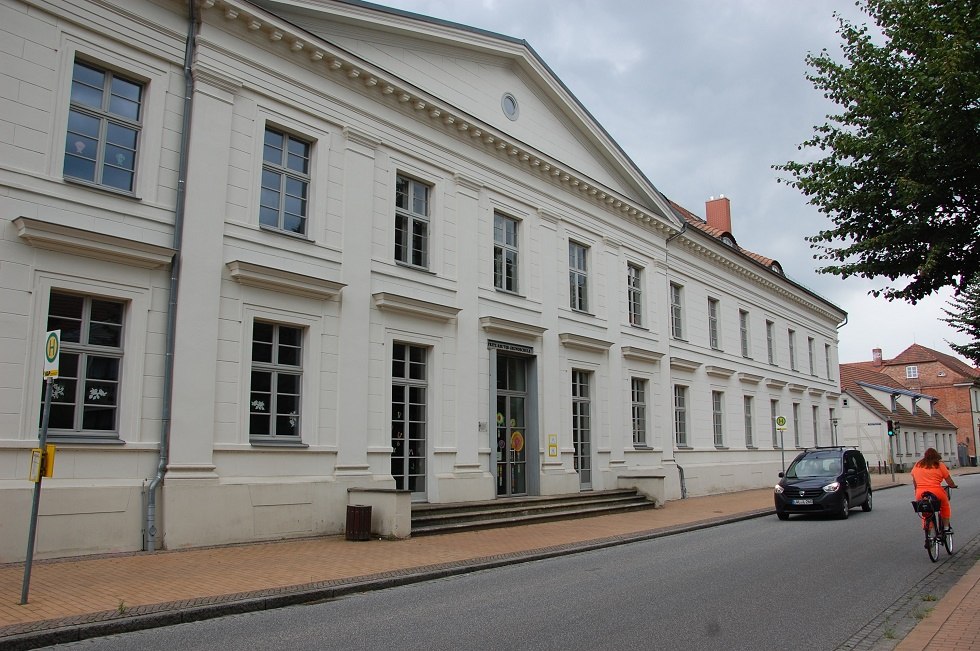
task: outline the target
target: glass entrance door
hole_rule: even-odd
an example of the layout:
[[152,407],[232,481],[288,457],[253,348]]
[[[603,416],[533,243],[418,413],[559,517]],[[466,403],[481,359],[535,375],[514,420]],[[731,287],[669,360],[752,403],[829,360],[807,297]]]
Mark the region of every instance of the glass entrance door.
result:
[[526,495],[528,491],[527,484],[527,431],[526,427],[527,383],[527,362],[519,357],[509,357],[498,354],[497,359],[496,435],[497,496]]

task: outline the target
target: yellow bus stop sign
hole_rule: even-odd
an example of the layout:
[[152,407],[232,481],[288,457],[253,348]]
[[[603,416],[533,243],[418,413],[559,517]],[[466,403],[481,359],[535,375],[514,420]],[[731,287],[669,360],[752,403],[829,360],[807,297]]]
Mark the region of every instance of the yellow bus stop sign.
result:
[[46,332],[45,342],[43,378],[56,378],[59,374],[60,348],[60,330]]

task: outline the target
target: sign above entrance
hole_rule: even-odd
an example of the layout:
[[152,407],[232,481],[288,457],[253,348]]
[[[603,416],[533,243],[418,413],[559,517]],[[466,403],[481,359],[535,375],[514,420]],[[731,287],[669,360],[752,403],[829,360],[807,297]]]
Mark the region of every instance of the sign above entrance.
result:
[[533,355],[534,351],[533,347],[492,340],[488,340],[488,348],[503,350],[509,352],[524,354],[529,355]]

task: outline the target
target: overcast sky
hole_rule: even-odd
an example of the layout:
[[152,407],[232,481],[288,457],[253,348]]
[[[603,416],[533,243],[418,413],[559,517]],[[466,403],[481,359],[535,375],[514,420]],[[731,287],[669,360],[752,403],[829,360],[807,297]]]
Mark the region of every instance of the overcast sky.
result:
[[773,164],[804,158],[798,147],[834,108],[806,80],[805,54],[826,49],[842,61],[834,11],[862,23],[868,20],[849,0],[391,0],[381,4],[526,40],[663,194],[703,217],[705,199],[723,194],[731,199],[733,234],[741,246],[779,261],[787,275],[845,310],[850,317],[839,332],[840,362],[870,360],[872,348],[881,347],[884,357],[894,357],[914,342],[953,355],[947,341],[966,344],[966,339],[940,320],[951,296],[949,292],[930,297],[913,306],[869,297],[868,291],[885,283],[817,274],[813,252],[804,238],[832,225],[798,191],[777,182]]

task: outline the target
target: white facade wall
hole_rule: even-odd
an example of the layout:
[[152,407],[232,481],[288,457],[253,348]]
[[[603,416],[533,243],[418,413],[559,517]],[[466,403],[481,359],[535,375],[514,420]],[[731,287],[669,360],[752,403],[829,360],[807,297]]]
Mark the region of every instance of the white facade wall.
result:
[[[176,328],[168,468],[159,496],[158,545],[172,548],[343,532],[347,488],[392,488],[392,365],[395,346],[407,344],[425,349],[425,489],[414,498],[438,503],[494,498],[497,494],[497,360],[515,354],[527,370],[526,493],[549,494],[616,488],[620,477],[663,474],[669,499],[770,485],[785,453],[772,443],[771,399],[790,422],[785,445],[794,449],[792,404],[799,404],[800,446],[830,443],[830,409],[837,407],[836,326],[844,317],[840,310],[682,223],[581,114],[513,43],[466,45],[466,32],[417,50],[419,78],[400,79],[343,54],[253,7],[222,0],[203,10],[197,45]],[[10,45],[3,48],[0,121],[0,351],[0,562],[23,559],[33,484],[26,479],[41,408],[41,353],[51,290],[125,302],[116,436],[106,442],[78,433],[57,432],[55,477],[44,481],[36,555],[43,557],[142,549],[146,487],[156,472],[164,423],[162,403],[183,90],[184,6],[181,2],[39,4],[1,0],[0,22]],[[146,88],[134,193],[110,191],[63,179],[65,135],[75,59],[139,80]],[[302,332],[300,433],[286,445],[257,440],[249,433],[255,323],[272,323]],[[312,143],[306,234],[297,236],[259,226],[264,133],[267,125]],[[404,266],[393,259],[396,176],[414,177],[431,187],[427,269]],[[493,213],[518,220],[518,292],[493,287]],[[589,475],[577,469],[572,378],[588,376]],[[588,309],[570,309],[568,242],[588,247]],[[374,35],[389,64],[393,43],[412,44],[413,22],[398,18],[396,35],[379,36],[367,23],[353,31],[366,58]],[[646,445],[632,445],[631,379],[646,380]],[[642,267],[643,325],[629,325],[626,287],[627,264]],[[668,288],[671,281],[684,287],[684,337],[670,337]],[[675,443],[673,386],[688,390],[687,445]],[[707,298],[719,301],[720,346],[708,346]],[[503,89],[521,97],[521,117],[513,124],[499,113]],[[722,443],[715,442],[712,390],[723,393]],[[768,364],[765,321],[776,324],[777,364]],[[740,352],[739,309],[749,313],[750,352]],[[753,445],[746,445],[744,396],[753,397]],[[789,368],[788,329],[796,331],[797,370]],[[815,371],[809,374],[806,338],[815,339]],[[321,33],[339,33],[325,12]],[[824,344],[831,346],[831,368],[824,362]]]

